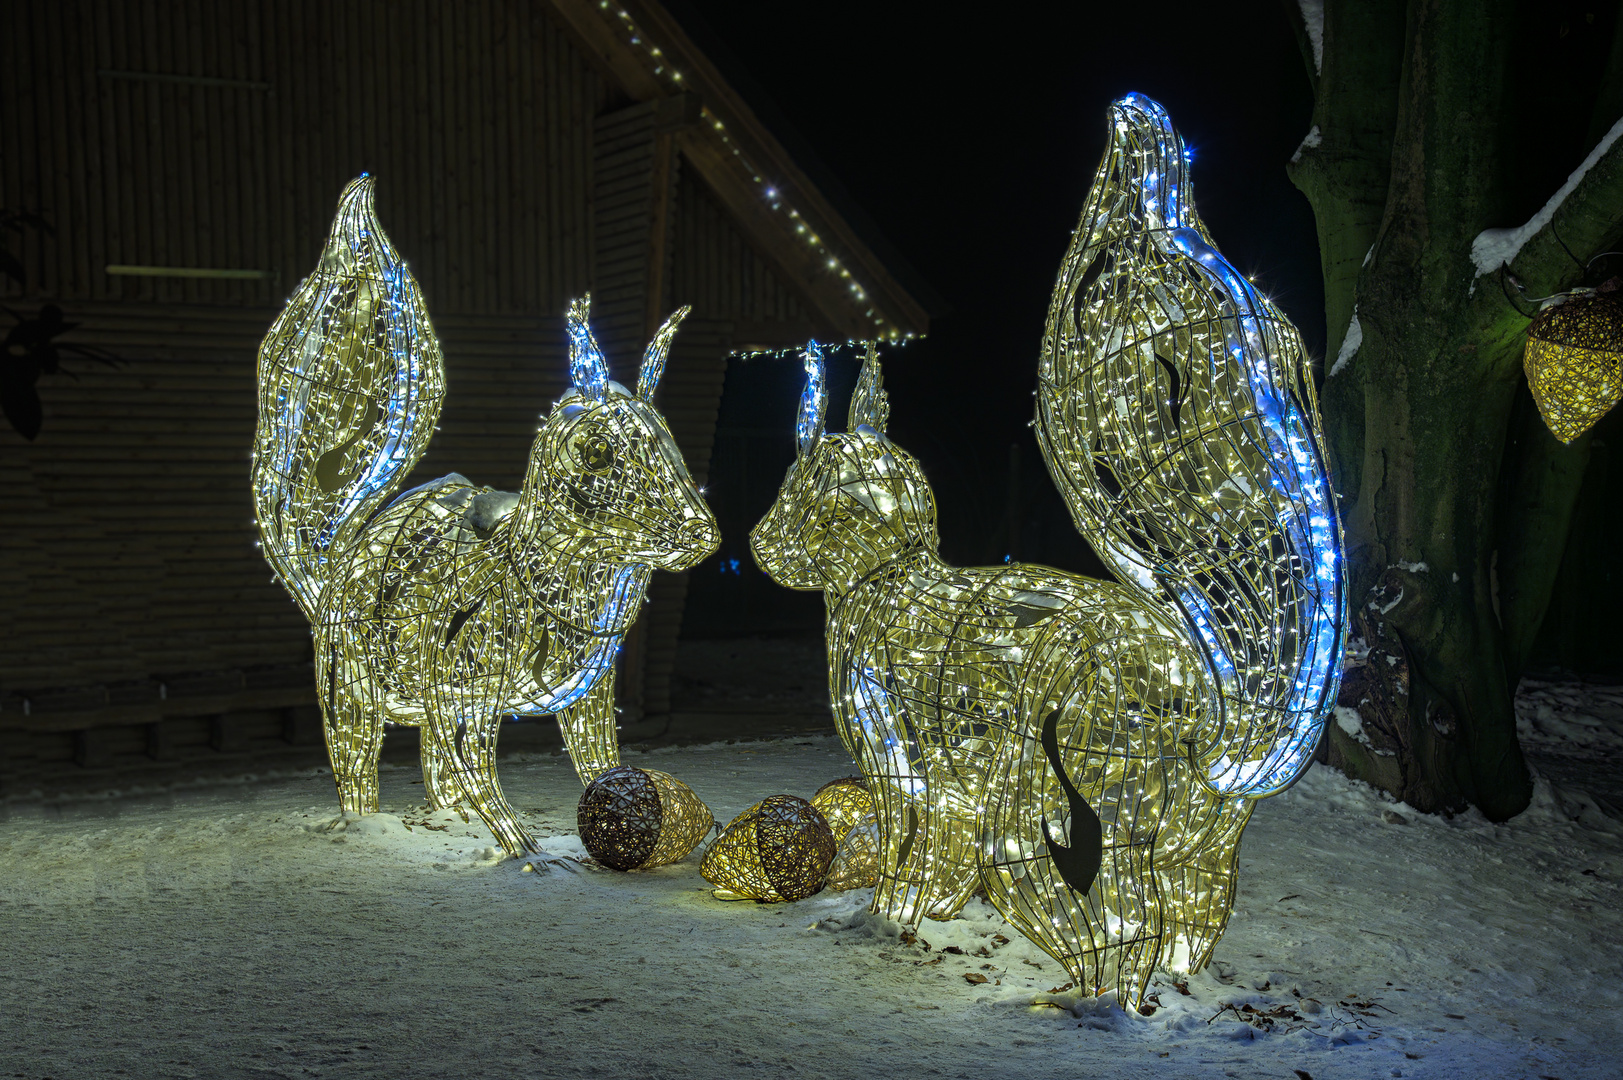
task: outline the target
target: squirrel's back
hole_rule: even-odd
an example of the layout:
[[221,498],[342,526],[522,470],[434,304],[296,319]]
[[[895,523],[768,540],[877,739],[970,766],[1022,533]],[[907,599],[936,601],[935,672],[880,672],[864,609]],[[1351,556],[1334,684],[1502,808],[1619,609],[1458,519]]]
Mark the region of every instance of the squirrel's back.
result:
[[345,189],[318,269],[303,281],[261,344],[258,361],[259,414],[253,461],[253,491],[263,553],[307,616],[314,616],[329,559],[391,496],[425,451],[444,400],[444,362],[419,288],[372,212],[372,180],[363,174]]

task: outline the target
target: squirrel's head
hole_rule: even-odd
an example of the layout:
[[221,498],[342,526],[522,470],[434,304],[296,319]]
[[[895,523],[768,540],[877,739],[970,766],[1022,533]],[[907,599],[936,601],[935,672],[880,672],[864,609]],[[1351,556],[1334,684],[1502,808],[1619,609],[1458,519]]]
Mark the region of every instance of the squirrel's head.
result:
[[871,345],[852,401],[847,433],[825,432],[827,402],[821,348],[812,341],[802,355],[808,376],[796,423],[797,455],[770,510],[751,532],[751,547],[757,564],[779,584],[795,589],[844,591],[882,565],[913,549],[935,550],[938,542],[933,494],[916,460],[889,440],[884,433],[889,412],[877,357]]
[[651,403],[678,325],[689,311],[685,306],[670,317],[648,345],[635,393],[610,380],[606,362],[587,323],[590,297],[572,302],[568,315],[571,356],[571,386],[542,425],[530,461],[525,496],[538,511],[545,511],[557,533],[568,538],[580,556],[595,562],[643,563],[659,569],[682,571],[698,563],[719,546],[719,527],[690,475],[666,422]]

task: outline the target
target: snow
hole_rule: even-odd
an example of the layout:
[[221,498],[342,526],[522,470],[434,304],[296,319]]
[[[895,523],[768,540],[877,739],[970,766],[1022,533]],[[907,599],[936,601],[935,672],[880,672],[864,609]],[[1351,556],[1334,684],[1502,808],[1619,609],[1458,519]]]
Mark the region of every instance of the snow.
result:
[[1357,709],[1337,705],[1334,710],[1334,718],[1339,728],[1349,737],[1365,745],[1370,745],[1370,740],[1363,730],[1361,716]]
[[1567,180],[1532,218],[1518,228],[1485,230],[1473,240],[1472,255],[1478,277],[1497,271],[1502,266],[1512,264],[1525,243],[1551,222],[1556,211],[1589,171],[1623,134],[1623,118],[1620,118],[1599,141],[1589,154]]
[[1362,344],[1362,332],[1356,305],[1347,330],[1345,333],[1336,358],[1327,377],[1332,377],[1340,373],[1350,362]]
[[1325,19],[1324,0],[1298,0],[1298,4],[1312,48],[1316,73],[1322,71],[1324,44],[1324,23]]
[[1414,562],[1401,560],[1394,564],[1395,567],[1410,573],[1420,574],[1429,572],[1429,565],[1424,561]]
[[[1592,778],[1623,776],[1623,689],[1550,681],[1528,685],[1518,702],[1523,738],[1540,773],[1532,808],[1509,823],[1426,815],[1321,766],[1258,809],[1244,840],[1238,904],[1212,969],[1185,982],[1163,975],[1151,1017],[1066,993],[1061,969],[977,900],[953,923],[925,923],[916,936],[866,913],[869,891],[819,895],[789,906],[717,902],[697,874],[697,857],[650,873],[618,874],[587,864],[573,826],[578,784],[562,756],[513,754],[501,759],[503,786],[550,854],[532,864],[503,859],[477,818],[425,810],[416,768],[385,766],[382,814],[342,817],[324,771],[136,796],[19,801],[0,805],[0,917],[7,961],[0,969],[0,1074],[30,1076],[660,1077],[933,1075],[983,1078],[1072,1077],[1589,1078],[1614,1077],[1622,1042],[1617,942],[1623,938],[1623,829],[1615,792]],[[629,762],[668,770],[688,781],[723,820],[769,793],[802,794],[853,769],[837,739],[822,736],[626,752]]]
[[1316,148],[1322,144],[1322,135],[1319,127],[1315,124],[1305,136],[1290,160],[1293,164],[1300,161],[1304,150]]

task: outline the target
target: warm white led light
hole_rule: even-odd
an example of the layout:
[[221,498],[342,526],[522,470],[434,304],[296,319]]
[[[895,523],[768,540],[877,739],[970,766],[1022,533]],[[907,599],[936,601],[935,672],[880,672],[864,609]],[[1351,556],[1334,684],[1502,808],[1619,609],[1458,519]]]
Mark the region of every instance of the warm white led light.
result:
[[265,338],[259,353],[259,417],[251,482],[263,552],[313,626],[316,677],[329,752],[343,810],[364,813],[378,809],[377,764],[385,721],[421,726],[425,787],[434,806],[469,803],[512,855],[540,850],[503,797],[494,769],[497,732],[506,715],[556,713],[583,783],[618,763],[612,671],[621,640],[639,610],[652,569],[686,570],[717,547],[718,530],[652,400],[683,310],[666,322],[647,349],[635,393],[614,383],[587,323],[588,301],[576,301],[568,312],[572,386],[538,429],[522,492],[483,489],[455,473],[395,496],[428,445],[444,396],[443,361],[419,288],[373,214],[371,179],[362,176],[347,187],[319,266],[301,285]]
[[1192,209],[1183,150],[1161,107],[1135,94],[1112,106],[1112,139],[1058,277],[1042,349],[1036,426],[1049,466],[1081,529],[1123,582],[1099,582],[1037,565],[955,568],[939,559],[933,495],[916,461],[884,435],[888,414],[877,355],[870,347],[843,435],[827,432],[822,349],[804,351],[808,378],[796,425],[798,453],[773,507],[751,533],[756,562],[781,585],[825,592],[832,701],[843,740],[863,771],[877,811],[878,877],[873,910],[903,922],[953,915],[978,888],[1015,925],[1064,964],[1077,987],[1138,1005],[1159,962],[1195,969],[1207,963],[1232,906],[1239,838],[1256,798],[1280,790],[1304,769],[1334,702],[1345,623],[1339,530],[1329,486],[1314,390],[1296,330],[1217,253]]

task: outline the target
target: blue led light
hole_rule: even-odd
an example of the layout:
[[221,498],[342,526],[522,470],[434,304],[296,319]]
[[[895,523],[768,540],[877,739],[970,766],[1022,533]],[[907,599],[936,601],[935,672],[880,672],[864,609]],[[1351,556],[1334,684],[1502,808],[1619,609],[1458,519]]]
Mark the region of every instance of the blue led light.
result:
[[1297,633],[1296,652],[1273,658],[1288,665],[1285,686],[1265,678],[1258,689],[1248,688],[1244,673],[1280,642],[1246,642],[1248,656],[1236,655],[1213,598],[1173,572],[1158,575],[1177,598],[1232,700],[1241,710],[1282,710],[1272,749],[1263,758],[1240,762],[1220,759],[1210,778],[1224,790],[1257,793],[1290,781],[1304,766],[1334,701],[1340,678],[1340,654],[1345,622],[1339,538],[1326,471],[1316,449],[1311,422],[1285,388],[1289,374],[1276,370],[1278,316],[1244,276],[1203,238],[1183,197],[1192,154],[1183,146],[1162,106],[1141,94],[1129,94],[1118,102],[1118,134],[1132,127],[1151,146],[1139,189],[1153,243],[1166,255],[1185,258],[1232,314],[1220,320],[1228,360],[1213,356],[1214,365],[1232,363],[1243,372],[1251,392],[1255,436],[1260,437],[1268,484],[1279,495],[1277,525],[1300,603],[1272,615],[1276,631]]
[[803,367],[807,375],[807,381],[801,398],[797,415],[796,434],[798,452],[804,455],[822,434],[826,418],[827,404],[822,347],[814,340],[808,342],[802,354]]

